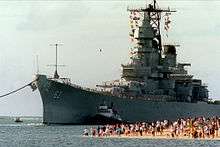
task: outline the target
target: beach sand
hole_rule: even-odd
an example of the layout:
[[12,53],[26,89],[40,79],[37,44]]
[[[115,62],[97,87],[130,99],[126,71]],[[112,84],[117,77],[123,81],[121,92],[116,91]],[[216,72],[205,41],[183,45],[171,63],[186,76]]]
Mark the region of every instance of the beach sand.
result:
[[175,137],[171,137],[163,135],[155,136],[145,136],[147,135],[143,136],[127,136],[123,135],[117,136],[119,135],[115,135],[111,136],[99,136],[101,137],[95,136],[83,136],[85,137],[100,138],[105,139],[109,138],[120,139],[168,139],[183,140],[220,140],[220,137],[210,138],[194,138],[187,136]]

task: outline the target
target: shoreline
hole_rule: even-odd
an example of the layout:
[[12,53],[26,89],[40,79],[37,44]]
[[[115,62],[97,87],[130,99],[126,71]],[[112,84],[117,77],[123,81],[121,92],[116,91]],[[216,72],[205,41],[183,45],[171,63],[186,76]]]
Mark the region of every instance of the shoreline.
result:
[[95,136],[82,136],[86,138],[88,137],[89,138],[94,138],[107,139],[111,138],[112,139],[156,139],[154,140],[159,139],[174,140],[206,140],[215,141],[213,140],[219,141],[220,139],[220,137],[210,138],[192,138],[187,136],[185,137],[175,137],[159,136],[125,136],[123,135],[119,136],[115,135],[117,136],[99,136],[101,137]]
[[167,120],[154,122],[150,123],[140,122],[132,124],[124,124],[106,125],[101,127],[99,126],[96,128],[90,128],[90,134],[88,129],[84,129],[83,135],[87,136],[103,138],[126,138],[149,139],[164,139],[197,140],[220,140],[220,118],[216,117],[210,118],[200,117],[196,117],[198,118],[194,118],[178,119],[177,121],[173,121],[173,122]]

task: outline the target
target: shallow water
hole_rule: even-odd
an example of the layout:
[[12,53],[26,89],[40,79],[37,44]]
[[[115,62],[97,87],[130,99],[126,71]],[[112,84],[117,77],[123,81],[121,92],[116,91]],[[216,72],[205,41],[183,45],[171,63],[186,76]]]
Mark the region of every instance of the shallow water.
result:
[[124,138],[100,138],[82,137],[82,132],[84,128],[91,128],[88,126],[47,126],[42,124],[42,118],[38,117],[29,117],[21,118],[23,121],[23,123],[15,123],[14,118],[10,117],[0,117],[0,147],[52,147],[56,146],[63,147],[88,147],[92,146],[99,147],[132,147],[149,146],[156,147],[160,146],[164,147],[171,146],[192,146],[190,147],[199,146],[205,146],[203,147],[212,146],[220,146],[220,141],[202,140],[186,140],[164,139],[146,139]]

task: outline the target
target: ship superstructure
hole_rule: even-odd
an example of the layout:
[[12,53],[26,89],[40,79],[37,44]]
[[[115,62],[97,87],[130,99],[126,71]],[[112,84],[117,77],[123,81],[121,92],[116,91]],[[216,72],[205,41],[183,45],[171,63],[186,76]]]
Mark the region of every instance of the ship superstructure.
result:
[[117,81],[105,83],[104,85],[98,85],[104,91],[110,91],[114,95],[123,96],[140,97],[147,98],[151,100],[180,101],[188,102],[207,101],[208,99],[208,93],[207,86],[203,85],[201,80],[197,79],[193,79],[193,76],[188,74],[185,67],[191,65],[187,63],[177,63],[177,58],[176,47],[179,45],[166,44],[162,45],[161,32],[160,24],[161,20],[162,14],[165,13],[163,16],[167,17],[165,23],[165,29],[167,29],[170,22],[169,17],[168,17],[171,13],[176,11],[168,9],[161,9],[157,7],[156,0],[154,0],[153,4],[149,4],[146,8],[128,9],[130,13],[130,22],[131,30],[129,34],[132,43],[131,52],[130,63],[122,66],[122,78]]

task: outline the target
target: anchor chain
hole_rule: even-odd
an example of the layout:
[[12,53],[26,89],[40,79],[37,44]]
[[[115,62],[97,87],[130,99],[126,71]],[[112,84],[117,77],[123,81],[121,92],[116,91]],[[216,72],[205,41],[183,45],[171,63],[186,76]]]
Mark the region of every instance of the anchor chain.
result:
[[35,83],[37,80],[35,80],[17,89],[5,94],[1,95],[0,94],[0,98],[2,98],[17,92],[27,87],[28,86],[30,86],[31,87],[33,91],[37,89],[37,87]]

